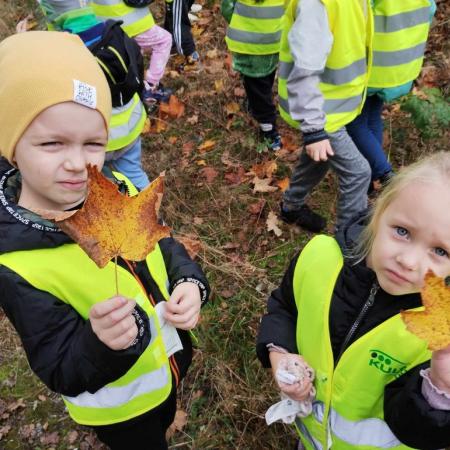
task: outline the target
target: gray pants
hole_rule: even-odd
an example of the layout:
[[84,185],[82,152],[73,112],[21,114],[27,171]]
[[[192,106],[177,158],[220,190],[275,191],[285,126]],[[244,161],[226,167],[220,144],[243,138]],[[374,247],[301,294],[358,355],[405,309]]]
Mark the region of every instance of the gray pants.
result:
[[336,229],[342,226],[352,217],[367,207],[367,192],[371,178],[371,170],[367,161],[358,150],[344,127],[329,135],[330,142],[335,156],[329,157],[327,161],[315,162],[303,151],[299,161],[292,174],[289,187],[285,192],[283,198],[283,206],[288,210],[298,210],[305,202],[306,197],[312,190],[324,177],[330,167],[334,170],[338,178],[339,188],[339,196],[337,210]]

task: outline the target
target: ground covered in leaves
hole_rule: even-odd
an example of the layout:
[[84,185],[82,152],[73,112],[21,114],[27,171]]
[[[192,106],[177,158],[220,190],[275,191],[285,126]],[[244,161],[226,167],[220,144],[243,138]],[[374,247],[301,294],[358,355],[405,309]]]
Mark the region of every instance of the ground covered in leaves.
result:
[[[278,398],[270,378],[256,360],[254,346],[258,325],[268,294],[278,283],[290,259],[312,237],[307,233],[281,223],[277,217],[281,193],[287,186],[289,173],[300,152],[300,142],[296,133],[281,125],[285,148],[276,155],[267,153],[255,134],[255,125],[245,112],[244,92],[238,74],[234,73],[223,41],[225,26],[218,3],[200,0],[203,7],[193,27],[204,67],[200,73],[178,71],[181,61],[176,56],[171,59],[164,82],[175,90],[175,99],[159,112],[153,113],[144,137],[144,166],[152,177],[166,170],[166,193],[161,210],[164,217],[203,266],[213,287],[211,302],[204,310],[198,332],[200,344],[190,371],[179,390],[179,410],[170,434],[171,449],[276,449],[293,447],[296,435],[287,427],[277,424],[267,427],[264,420],[264,412]],[[7,450],[20,449],[104,449],[88,429],[74,425],[65,413],[62,401],[39,382],[29,369],[19,341],[4,315],[0,311],[0,448]],[[435,150],[449,149],[448,109],[450,59],[448,42],[450,6],[445,0],[438,1],[438,9],[428,46],[425,66],[408,104],[394,103],[385,109],[385,147],[396,169],[415,160],[420,156]],[[17,22],[32,12],[36,20],[30,24],[38,29],[44,26],[32,0],[3,0],[0,6],[0,39],[13,33]],[[328,231],[332,233],[336,192],[335,180],[330,174],[311,198],[310,204],[329,219]],[[163,3],[159,0],[151,6],[157,19],[162,19]]]

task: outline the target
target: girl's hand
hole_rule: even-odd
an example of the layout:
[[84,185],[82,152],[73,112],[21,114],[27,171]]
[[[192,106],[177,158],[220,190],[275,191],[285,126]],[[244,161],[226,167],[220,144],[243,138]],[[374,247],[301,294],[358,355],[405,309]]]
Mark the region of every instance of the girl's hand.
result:
[[442,350],[436,351],[432,353],[431,363],[430,378],[432,382],[436,387],[445,392],[450,394],[450,345],[448,347]]
[[297,382],[293,384],[287,384],[278,381],[275,375],[278,368],[286,367],[290,364],[298,364],[307,365],[306,361],[299,355],[295,354],[274,352],[272,350],[269,355],[270,360],[274,377],[280,390],[293,400],[300,401],[307,400],[313,385],[312,381],[308,378],[303,379],[301,382]]
[[130,300],[120,296],[116,296],[96,304],[90,309],[89,317],[93,331],[102,342],[112,350],[122,350],[128,348],[133,342],[137,336],[138,330],[135,319],[132,313],[136,304],[135,300]]
[[195,327],[199,319],[201,304],[200,290],[196,284],[188,282],[183,282],[175,288],[166,304],[165,317],[168,322],[178,329],[189,330]]

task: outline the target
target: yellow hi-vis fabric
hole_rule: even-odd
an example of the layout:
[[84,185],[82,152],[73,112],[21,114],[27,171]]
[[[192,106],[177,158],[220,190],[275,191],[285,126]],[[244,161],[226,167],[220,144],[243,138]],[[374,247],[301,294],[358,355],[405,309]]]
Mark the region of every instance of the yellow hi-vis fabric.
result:
[[101,20],[105,21],[110,19],[123,21],[122,28],[131,38],[146,31],[153,27],[155,23],[153,16],[148,7],[137,8],[128,6],[121,0],[92,0],[90,4],[96,16]]
[[144,127],[147,116],[145,109],[140,99],[139,95],[135,93],[132,99],[126,104],[120,107],[116,107],[112,109],[112,114],[109,126],[109,136],[106,151],[120,150],[130,144],[139,137]]
[[258,2],[251,0],[238,0],[235,5],[231,21],[228,28],[225,40],[230,51],[238,53],[254,55],[264,55],[278,53],[279,51],[282,26],[282,19],[284,12],[284,0],[266,0]]
[[400,443],[393,434],[384,420],[383,400],[385,386],[410,369],[430,359],[431,354],[426,347],[426,343],[407,331],[398,313],[354,342],[344,351],[335,368],[329,333],[329,319],[330,305],[335,284],[343,264],[343,258],[337,242],[331,237],[320,235],[310,241],[300,255],[294,273],[294,295],[298,312],[297,327],[297,343],[298,351],[316,372],[315,385],[317,392],[312,414],[305,418],[296,420],[296,428],[307,450],[329,449],[338,450],[362,449],[366,450],[389,449],[401,450],[411,448]]
[[[332,133],[350,122],[360,113],[365,99],[368,77],[371,64],[371,56],[373,21],[370,4],[366,4],[367,18],[360,0],[321,0],[327,11],[330,29],[333,36],[333,45],[327,60],[324,72],[320,77],[319,87],[324,97],[324,111],[326,115],[325,131]],[[288,35],[295,20],[295,16],[299,0],[291,0],[284,17],[280,51],[279,76],[278,86],[280,114],[285,121],[293,127],[298,128],[300,124],[290,116],[288,100],[287,81],[294,64],[293,58],[289,46]]]
[[430,0],[375,0],[373,9],[374,19],[373,60],[373,65],[369,80],[369,88],[387,88],[399,86],[414,80],[419,74],[422,66],[424,53],[430,25]]
[[[132,368],[121,378],[103,387],[93,394],[85,392],[75,397],[62,396],[71,417],[78,423],[86,425],[101,425],[117,423],[136,417],[156,407],[164,401],[170,393],[172,385],[170,367],[161,335],[159,322],[154,309],[142,288],[131,273],[117,266],[118,284],[121,295],[134,299],[145,312],[148,318],[151,334],[151,342]],[[0,255],[0,264],[10,268],[36,288],[50,293],[62,301],[71,305],[84,319],[88,318],[90,308],[96,303],[102,301],[115,295],[114,282],[115,265],[111,261],[105,268],[99,269],[77,244],[66,244],[56,248],[13,252]],[[156,282],[164,297],[169,299],[167,273],[160,247],[156,247],[148,256],[146,262],[152,277]]]

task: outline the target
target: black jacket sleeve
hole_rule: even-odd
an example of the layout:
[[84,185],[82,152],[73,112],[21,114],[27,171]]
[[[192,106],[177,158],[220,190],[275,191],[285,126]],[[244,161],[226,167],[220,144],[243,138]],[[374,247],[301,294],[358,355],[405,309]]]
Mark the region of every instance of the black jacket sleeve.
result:
[[438,410],[431,407],[421,393],[423,379],[420,375],[420,370],[429,367],[429,361],[412,369],[385,387],[384,404],[384,415],[387,423],[397,438],[403,443],[411,447],[426,450],[441,449],[450,445],[450,411]]
[[271,293],[267,305],[267,312],[262,318],[257,339],[257,355],[263,366],[264,367],[270,367],[269,353],[266,346],[271,343],[284,348],[291,353],[298,353],[296,342],[296,333],[297,311],[293,291],[293,280],[294,272],[298,257],[298,254],[291,262],[283,278],[281,285]]
[[171,292],[179,280],[183,280],[188,281],[189,278],[196,280],[202,295],[202,305],[204,305],[209,297],[210,289],[208,282],[202,270],[198,264],[192,260],[183,245],[171,237],[159,240],[159,244],[168,273]]
[[[20,336],[31,367],[36,374],[51,390],[67,396],[75,396],[86,391],[93,393],[102,387],[124,375],[134,364],[148,345],[150,338],[150,331],[146,320],[142,335],[129,349],[115,351],[110,349],[98,339],[93,331],[89,320],[85,320],[69,305],[47,292],[36,289],[16,273],[0,265],[0,304]],[[137,314],[143,317],[145,313],[137,307]]]

